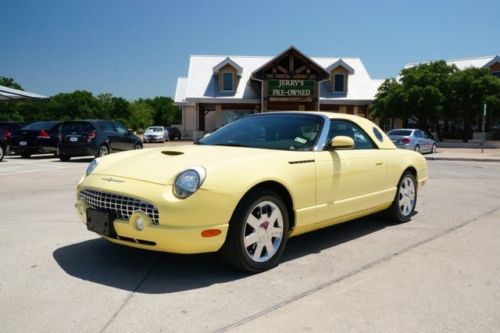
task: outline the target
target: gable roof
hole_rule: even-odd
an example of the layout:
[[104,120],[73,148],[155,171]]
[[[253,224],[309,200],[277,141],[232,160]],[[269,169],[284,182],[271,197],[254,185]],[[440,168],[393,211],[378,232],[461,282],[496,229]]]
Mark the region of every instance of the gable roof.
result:
[[350,74],[354,74],[354,69],[346,63],[343,59],[340,59],[334,63],[326,68],[327,71],[330,72],[334,69],[340,66],[345,68],[349,73]]
[[239,76],[243,70],[244,69],[240,66],[229,57],[226,57],[225,59],[215,66],[213,68],[213,73],[215,74],[219,72],[221,68],[222,68],[227,65],[229,65],[236,69]]

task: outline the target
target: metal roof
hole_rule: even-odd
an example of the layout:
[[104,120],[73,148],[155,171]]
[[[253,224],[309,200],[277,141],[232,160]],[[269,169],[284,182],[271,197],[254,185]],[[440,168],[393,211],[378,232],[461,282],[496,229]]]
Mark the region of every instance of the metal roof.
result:
[[[254,86],[250,85],[250,78],[253,72],[274,58],[270,56],[228,56],[192,55],[190,59],[187,78],[182,77],[178,79],[175,99],[175,103],[182,103],[198,101],[228,102],[233,103],[242,102],[242,100],[251,101],[260,101],[260,91],[255,91]],[[310,57],[310,59],[318,64],[326,70],[333,64],[344,63],[352,69],[353,73],[349,75],[347,93],[342,94],[330,92],[326,82],[320,82],[320,98],[321,102],[346,103],[372,101],[383,80],[375,80],[370,77],[363,64],[359,58],[317,57]],[[218,91],[217,77],[213,73],[214,67],[229,59],[242,68],[241,76],[236,91],[231,93]]]
[[48,97],[30,92],[3,86],[0,85],[0,100],[7,100],[32,99],[47,99]]
[[[500,56],[484,56],[482,57],[477,57],[457,59],[446,60],[447,65],[454,65],[460,70],[467,68],[478,68],[489,67],[494,63],[500,61]],[[420,64],[428,63],[430,62],[423,62],[421,63],[414,63],[405,65],[404,68],[408,68],[416,66]]]

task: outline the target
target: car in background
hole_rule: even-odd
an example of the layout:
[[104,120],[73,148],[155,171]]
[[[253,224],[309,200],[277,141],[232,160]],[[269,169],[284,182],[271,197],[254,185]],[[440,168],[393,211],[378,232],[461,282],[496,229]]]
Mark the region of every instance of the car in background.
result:
[[366,118],[346,114],[309,112],[271,112],[252,115],[234,121],[192,145],[180,145],[128,152],[94,159],[78,183],[75,207],[77,214],[89,230],[114,243],[138,248],[177,253],[196,253],[219,252],[228,263],[241,270],[253,273],[264,271],[277,265],[286,245],[288,238],[381,211],[386,211],[392,220],[400,223],[409,221],[414,214],[417,201],[417,193],[428,178],[426,159],[421,154],[411,151],[398,149],[381,129]]
[[149,126],[145,131],[143,137],[143,141],[146,142],[160,142],[164,143],[164,142],[169,140],[169,134],[165,127],[161,126]]
[[165,129],[169,132],[168,133],[169,140],[177,140],[181,139],[182,135],[179,129],[175,127],[168,127]]
[[16,154],[20,154],[24,158],[28,158],[34,154],[53,154],[57,157],[57,151],[59,128],[62,122],[60,121],[37,121],[23,127],[23,128],[16,130],[12,133],[12,144],[11,148]]
[[132,133],[126,126],[116,121],[91,119],[92,120],[85,120],[67,121],[62,124],[59,136],[59,157],[61,161],[69,161],[72,157],[85,156],[94,156],[98,157],[121,151],[143,148],[142,142],[140,138]]
[[399,129],[393,129],[387,133],[389,137],[398,148],[412,150],[423,153],[436,153],[436,142],[423,131],[419,129],[413,129],[401,128]]
[[0,162],[2,161],[5,156],[9,154],[10,146],[10,137],[7,137],[7,130],[1,129],[0,127]]

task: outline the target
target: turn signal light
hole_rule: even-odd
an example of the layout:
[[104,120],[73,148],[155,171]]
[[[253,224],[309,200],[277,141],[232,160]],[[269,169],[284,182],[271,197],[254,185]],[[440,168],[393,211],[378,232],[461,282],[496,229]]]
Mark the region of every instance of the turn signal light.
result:
[[221,231],[217,229],[208,229],[201,232],[202,237],[204,237],[208,238],[209,237],[213,237],[217,236],[221,234]]

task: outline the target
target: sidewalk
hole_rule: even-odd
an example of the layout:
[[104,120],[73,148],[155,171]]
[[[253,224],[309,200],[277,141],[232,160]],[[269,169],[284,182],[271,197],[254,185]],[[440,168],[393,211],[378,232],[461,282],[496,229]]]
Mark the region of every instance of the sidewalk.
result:
[[444,148],[438,147],[437,153],[433,154],[428,154],[424,155],[427,160],[438,160],[461,161],[491,162],[500,162],[500,148],[491,148],[493,149],[486,148],[482,150],[481,148]]

